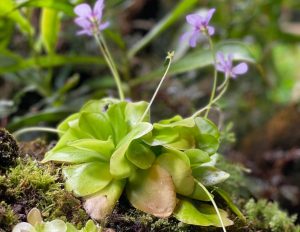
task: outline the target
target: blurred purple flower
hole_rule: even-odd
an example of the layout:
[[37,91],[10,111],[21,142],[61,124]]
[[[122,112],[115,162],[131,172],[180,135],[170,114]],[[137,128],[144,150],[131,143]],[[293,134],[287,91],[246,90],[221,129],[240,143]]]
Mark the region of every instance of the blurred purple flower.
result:
[[238,76],[236,75],[241,75],[247,72],[248,70],[248,66],[247,64],[243,62],[233,67],[232,60],[233,60],[233,56],[234,55],[230,54],[226,57],[225,56],[223,53],[219,52],[217,53],[216,68],[217,70],[224,73],[226,77],[231,77],[235,79]]
[[109,22],[102,22],[102,15],[104,7],[104,0],[97,0],[93,8],[93,10],[90,5],[86,4],[87,3],[80,4],[74,8],[74,11],[77,16],[79,16],[75,19],[75,23],[83,29],[79,31],[78,30],[77,35],[87,35],[91,36],[105,29],[109,26]]
[[192,31],[187,32],[182,35],[181,40],[184,40],[189,39],[189,44],[191,47],[195,47],[201,36],[201,33],[211,36],[213,35],[215,31],[214,27],[208,25],[215,11],[214,7],[208,11],[206,16],[204,17],[201,16],[197,14],[191,14],[186,16],[186,19],[189,24],[192,25],[193,29]]

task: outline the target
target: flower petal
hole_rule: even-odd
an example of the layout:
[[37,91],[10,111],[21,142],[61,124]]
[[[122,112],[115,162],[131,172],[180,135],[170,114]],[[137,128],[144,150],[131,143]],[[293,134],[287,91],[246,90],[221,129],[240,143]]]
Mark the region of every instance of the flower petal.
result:
[[243,62],[244,63],[241,63],[237,65],[232,69],[232,73],[238,75],[240,75],[246,73],[248,70],[248,66],[247,64]]
[[218,62],[215,66],[215,67],[218,71],[223,72],[225,73],[226,71],[224,66],[219,63]]
[[186,18],[187,22],[192,25],[194,26],[198,26],[202,24],[203,20],[203,18],[197,14],[189,14],[191,15],[187,15]]
[[208,25],[216,9],[214,8],[213,8],[208,11],[206,16],[204,20],[205,24]]
[[74,20],[74,21],[76,24],[84,29],[89,29],[91,26],[91,22],[85,18],[79,17]]
[[196,31],[197,32],[194,32],[190,38],[189,43],[191,47],[196,47],[196,45],[200,37],[200,33]]
[[226,65],[226,63],[224,55],[222,52],[218,52],[216,55],[217,61],[217,63],[219,63],[223,65]]
[[193,32],[192,31],[188,31],[188,32],[183,33],[180,38],[180,42],[183,42],[187,40],[192,36]]
[[213,35],[215,31],[214,27],[210,26],[207,26],[207,32],[209,36],[212,36]]
[[101,23],[99,27],[100,32],[101,31],[107,28],[108,26],[109,28],[110,22],[103,22],[105,23]]
[[76,34],[79,35],[85,35],[92,36],[92,32],[89,30],[84,29],[82,30],[77,32]]
[[82,4],[80,4],[74,8],[74,10],[75,14],[76,14],[81,17],[90,17],[92,14],[92,10],[90,6],[88,4],[84,3]]
[[98,0],[95,4],[93,9],[93,13],[96,18],[100,21],[101,21],[103,9],[104,7],[104,1],[102,0]]

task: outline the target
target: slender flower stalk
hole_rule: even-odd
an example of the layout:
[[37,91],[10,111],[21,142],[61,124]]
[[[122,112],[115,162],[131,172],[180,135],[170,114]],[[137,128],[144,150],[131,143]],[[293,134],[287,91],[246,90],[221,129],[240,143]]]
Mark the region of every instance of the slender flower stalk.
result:
[[203,112],[205,111],[218,101],[225,93],[227,90],[229,83],[228,78],[226,78],[224,82],[222,84],[223,88],[221,92],[212,100],[210,105],[208,105],[205,107],[195,112],[192,116],[194,118],[198,116]]
[[[213,86],[209,102],[207,108],[207,110],[204,117],[207,118],[209,112],[212,104],[212,102],[215,96],[217,83],[217,77],[218,73],[216,67],[214,69],[214,73]],[[211,52],[212,52],[213,60],[214,64],[216,64],[216,56],[214,47],[213,42],[211,38],[211,37],[208,36],[209,43]]]
[[102,22],[103,11],[104,7],[104,0],[97,0],[93,8],[93,10],[87,3],[80,4],[74,8],[74,13],[78,16],[75,20],[76,24],[81,27],[82,30],[77,33],[77,35],[83,35],[94,36],[95,39],[110,69],[116,83],[118,90],[119,96],[122,101],[124,100],[124,94],[122,88],[121,80],[117,69],[114,61],[111,55],[104,39],[100,32],[105,29],[109,26],[109,22]]
[[103,54],[106,61],[113,75],[115,82],[117,86],[119,96],[121,101],[125,100],[124,99],[124,94],[122,88],[121,80],[115,64],[105,42],[103,37],[100,35],[95,34],[94,37],[99,47],[102,54]]
[[148,105],[140,120],[138,121],[142,122],[150,109],[151,106],[160,88],[166,77],[171,65],[174,55],[174,51],[170,52],[168,52],[168,54],[166,58],[168,62],[167,67],[163,76],[152,97],[149,104]]
[[213,207],[214,207],[220,222],[221,226],[223,230],[223,232],[226,232],[226,229],[223,221],[219,210],[215,202],[210,193],[207,189],[201,182],[196,179],[193,180],[204,190],[204,191],[209,198],[213,205]]

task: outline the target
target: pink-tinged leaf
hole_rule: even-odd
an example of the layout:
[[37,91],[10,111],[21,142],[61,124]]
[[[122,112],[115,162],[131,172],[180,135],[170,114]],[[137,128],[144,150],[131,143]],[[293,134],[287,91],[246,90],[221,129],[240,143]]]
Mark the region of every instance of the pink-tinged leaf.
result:
[[158,165],[153,165],[150,169],[146,170],[138,170],[129,180],[126,191],[129,200],[132,205],[136,208],[145,212],[153,215],[157,217],[169,217],[173,212],[175,208],[176,204],[176,196],[175,187],[173,183],[171,175],[164,169]]
[[123,180],[115,180],[102,190],[94,195],[86,199],[84,203],[84,208],[88,214],[92,219],[100,221],[106,218],[113,210],[123,191],[125,185],[125,181]]

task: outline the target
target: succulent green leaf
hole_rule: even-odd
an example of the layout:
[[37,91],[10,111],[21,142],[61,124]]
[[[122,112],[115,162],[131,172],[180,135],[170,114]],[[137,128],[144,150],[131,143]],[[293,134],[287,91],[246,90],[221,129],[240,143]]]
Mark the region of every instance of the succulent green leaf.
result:
[[[146,110],[149,103],[143,101],[139,101],[141,102],[131,103],[131,102],[126,105],[125,112],[125,121],[129,122],[130,125],[133,126],[139,122],[145,111]],[[149,110],[146,116],[143,121],[145,122],[149,122],[150,120],[150,115]]]
[[195,123],[193,118],[188,118],[184,119],[180,116],[176,116],[172,118],[160,121],[159,123],[155,123],[154,126],[152,141],[151,142],[147,141],[153,146],[162,145],[175,149],[184,150],[195,146],[195,140],[192,127],[194,127]]
[[147,169],[150,168],[156,157],[152,150],[151,151],[150,147],[142,143],[137,141],[133,141],[130,145],[126,153],[126,156],[129,161],[139,168],[143,169]]
[[201,134],[207,134],[212,136],[218,139],[220,135],[219,131],[215,124],[209,120],[201,117],[198,117],[194,119],[197,126]]
[[81,130],[93,136],[94,138],[102,140],[107,140],[112,134],[111,124],[105,114],[101,113],[90,113],[84,112],[80,114],[79,122],[79,126]]
[[165,145],[166,147],[178,150],[186,150],[191,148],[195,148],[196,141],[195,140],[195,136],[193,133],[193,128],[183,127],[176,127],[177,131],[178,131],[179,137],[174,141]]
[[160,122],[155,124],[156,129],[157,128],[166,127],[193,127],[195,126],[195,122],[194,118],[191,117],[183,119],[181,116],[177,115],[169,119],[161,120]]
[[200,167],[193,168],[193,176],[204,185],[207,186],[212,186],[220,183],[226,180],[230,176],[228,173],[218,169],[214,167],[208,166],[198,166]]
[[194,187],[194,178],[192,175],[192,171],[189,165],[189,164],[186,163],[186,159],[182,159],[182,156],[186,156],[185,153],[177,151],[178,152],[173,152],[165,153],[161,155],[157,158],[156,163],[163,168],[168,171],[168,172],[171,176],[175,186],[177,194],[178,193],[187,196],[193,193]]
[[91,100],[84,104],[80,111],[82,112],[97,113],[103,113],[110,104],[121,102],[117,99],[111,98],[104,98],[100,100]]
[[127,102],[120,102],[120,103],[109,105],[109,107],[107,111],[107,114],[109,118],[109,120],[112,126],[112,130],[113,134],[112,138],[114,139],[114,143],[117,144],[125,137],[128,132],[129,128],[129,126],[125,120],[125,116],[124,113]]
[[28,223],[29,223],[34,226],[43,222],[42,216],[40,211],[36,208],[32,208],[27,215],[27,219]]
[[100,232],[103,230],[99,230],[101,229],[97,227],[92,220],[89,220],[86,224],[84,228],[83,228],[81,232]]
[[66,132],[69,128],[74,126],[78,126],[78,120],[80,116],[80,113],[77,113],[73,114],[68,117],[62,122],[58,125],[57,129],[62,132]]
[[85,196],[93,194],[99,191],[108,185],[112,181],[112,177],[109,171],[109,163],[93,162],[89,162],[91,163],[87,163],[76,165],[65,167],[63,169],[63,173],[67,180],[66,183],[66,187],[69,191],[73,191],[75,195],[81,196]]
[[239,209],[234,203],[227,192],[219,188],[215,188],[215,192],[217,192],[225,201],[229,207],[239,218],[241,220],[244,222],[246,222],[246,218],[245,217],[241,211]]
[[200,149],[206,152],[210,155],[216,153],[219,147],[219,140],[215,137],[211,135],[207,134],[201,134],[196,136],[197,146]]
[[134,168],[133,164],[129,161],[125,155],[126,151],[127,153],[128,148],[133,140],[140,138],[148,133],[152,130],[152,125],[149,123],[143,122],[136,125],[120,142],[117,146],[117,148],[113,154],[110,161],[110,171],[113,176],[117,178],[125,178],[129,176],[132,172]]
[[48,151],[43,161],[43,162],[47,162],[51,160],[53,161],[64,162],[70,163],[77,164],[96,161],[103,162],[109,162],[114,146],[112,140],[103,141],[99,140],[91,139],[82,139],[80,140],[76,140],[73,142],[68,143],[68,145],[55,149]]
[[[177,207],[175,212],[174,213],[175,218],[187,224],[189,224],[201,226],[214,226],[221,227],[221,224],[215,210],[213,206],[206,204],[202,204],[198,207],[195,206],[190,202],[186,200],[180,200],[179,206]],[[225,226],[229,226],[233,224],[233,223],[228,217],[228,215],[226,211],[219,209],[221,216],[223,222]]]
[[86,211],[90,216],[92,219],[100,221],[105,219],[113,210],[122,193],[124,189],[125,184],[125,180],[113,180],[109,185],[99,192],[92,196],[87,198],[84,203],[84,207]]
[[57,219],[54,220],[49,222],[45,222],[43,232],[67,232],[67,226],[64,221]]
[[[200,186],[195,183],[193,193],[191,195],[187,196],[192,199],[203,201],[211,201],[211,200],[205,191]],[[211,193],[211,197],[213,198],[214,197]]]
[[137,170],[129,179],[126,189],[127,196],[131,204],[136,208],[145,212],[153,215],[159,217],[167,217],[171,215],[175,208],[176,204],[176,196],[175,187],[173,183],[172,179],[169,173],[164,169],[158,165],[152,165],[151,169],[143,170]]
[[202,164],[210,161],[211,160],[210,157],[207,152],[203,151],[199,149],[188,149],[190,150],[186,150],[185,153],[189,158],[191,164],[191,168],[192,167],[198,166]]
[[159,125],[163,124],[167,125],[172,123],[174,122],[181,121],[183,119],[180,115],[176,115],[171,118],[161,120],[156,124],[161,124]]
[[68,143],[68,145],[72,147],[89,151],[93,151],[99,153],[102,159],[106,161],[109,161],[115,147],[111,138],[109,138],[109,139],[105,141],[101,140],[91,139],[82,139],[78,140]]
[[[69,223],[66,223],[67,228],[67,232],[78,232],[78,229],[77,231],[76,227]],[[79,231],[81,232],[81,230]]]
[[20,222],[22,223],[18,223],[13,229],[12,232],[24,232],[22,231],[29,232],[36,232],[35,228],[30,224],[25,222]]
[[152,137],[149,141],[147,139],[147,143],[151,144],[153,146],[163,145],[171,143],[175,141],[179,136],[178,130],[177,130],[174,128],[166,128],[156,129],[155,126],[157,124],[154,124],[153,136]]

